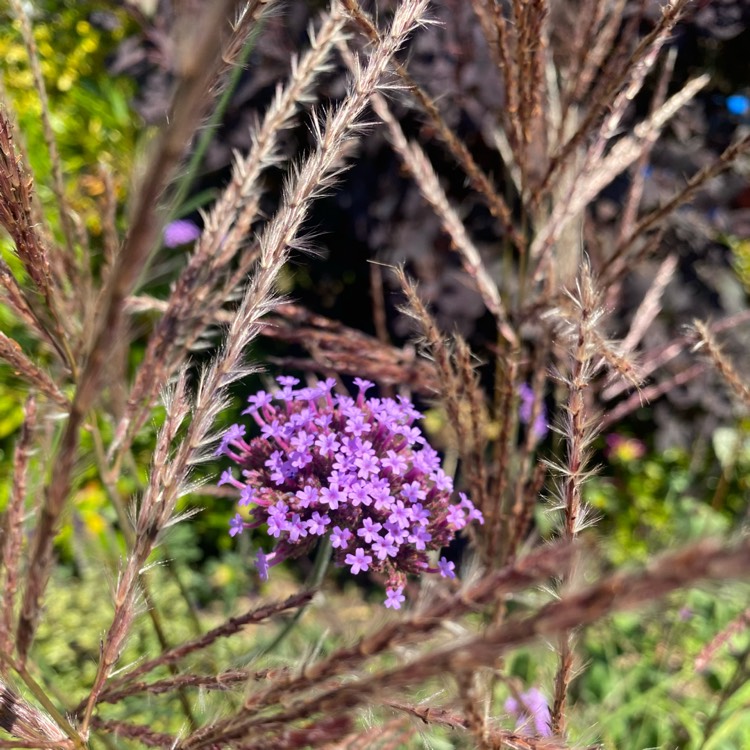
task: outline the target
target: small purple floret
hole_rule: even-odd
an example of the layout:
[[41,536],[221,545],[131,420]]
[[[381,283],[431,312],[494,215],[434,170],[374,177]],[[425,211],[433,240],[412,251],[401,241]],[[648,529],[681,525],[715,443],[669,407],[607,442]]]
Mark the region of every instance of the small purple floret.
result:
[[230,529],[229,534],[233,537],[240,533],[244,530],[244,522],[242,518],[239,514],[236,514],[230,522]]
[[394,589],[386,589],[386,597],[385,604],[386,608],[401,609],[401,604],[405,601],[405,597],[402,593],[404,587],[400,586]]
[[441,576],[449,578],[456,578],[455,569],[455,563],[451,561],[448,561],[445,557],[441,557],[438,566]]

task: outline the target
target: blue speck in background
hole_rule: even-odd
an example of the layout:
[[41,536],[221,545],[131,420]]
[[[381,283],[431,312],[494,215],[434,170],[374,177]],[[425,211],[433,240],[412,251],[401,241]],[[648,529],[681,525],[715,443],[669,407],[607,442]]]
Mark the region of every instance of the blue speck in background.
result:
[[734,94],[727,97],[726,102],[726,107],[730,114],[739,116],[743,116],[750,112],[750,98],[744,95],[738,94]]

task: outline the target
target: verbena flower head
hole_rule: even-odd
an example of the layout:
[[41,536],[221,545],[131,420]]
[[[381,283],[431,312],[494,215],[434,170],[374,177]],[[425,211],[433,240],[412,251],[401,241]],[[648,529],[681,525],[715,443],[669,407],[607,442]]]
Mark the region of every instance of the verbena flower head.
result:
[[277,377],[279,389],[270,394],[262,390],[249,397],[245,412],[256,424],[261,436],[249,439],[245,425],[234,424],[226,431],[217,450],[239,466],[240,479],[229,469],[223,473],[219,484],[228,484],[238,489],[240,509],[251,507],[248,521],[236,514],[230,525],[230,535],[264,526],[276,545],[270,553],[259,552],[256,563],[259,574],[265,581],[269,568],[286,559],[308,553],[324,536],[330,539],[335,563],[348,568],[353,575],[373,570],[386,576],[386,606],[397,609],[401,606],[407,574],[431,573],[453,578],[455,565],[442,557],[437,567],[431,567],[427,553],[447,546],[457,532],[473,520],[483,523],[482,515],[462,492],[457,503],[452,503],[453,482],[442,470],[437,452],[429,446],[415,422],[421,415],[407,398],[366,398],[371,382],[356,378],[357,398],[332,394],[335,381],[330,378],[311,387],[300,387],[296,377]]

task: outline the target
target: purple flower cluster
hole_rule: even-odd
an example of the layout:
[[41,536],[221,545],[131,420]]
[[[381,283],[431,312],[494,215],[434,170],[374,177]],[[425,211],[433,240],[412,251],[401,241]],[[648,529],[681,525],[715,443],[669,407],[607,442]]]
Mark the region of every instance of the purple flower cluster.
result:
[[442,556],[436,568],[429,565],[428,552],[445,547],[459,530],[475,519],[483,524],[482,514],[462,492],[457,503],[452,503],[453,481],[441,468],[438,453],[427,444],[415,422],[421,415],[407,398],[366,398],[365,394],[374,384],[358,378],[353,381],[359,390],[356,398],[331,393],[336,381],[329,379],[310,387],[294,388],[300,383],[295,377],[277,377],[280,388],[271,395],[263,390],[249,397],[246,411],[260,429],[260,436],[246,440],[246,427],[235,423],[226,431],[217,450],[240,466],[241,480],[225,470],[219,483],[231,485],[239,491],[239,508],[251,506],[248,520],[238,513],[230,523],[231,536],[265,525],[276,546],[268,555],[259,550],[256,561],[259,573],[265,581],[270,566],[310,551],[322,537],[329,536],[335,563],[348,567],[353,575],[372,570],[386,575],[386,607],[400,609],[407,574],[436,573],[454,579],[456,565]]

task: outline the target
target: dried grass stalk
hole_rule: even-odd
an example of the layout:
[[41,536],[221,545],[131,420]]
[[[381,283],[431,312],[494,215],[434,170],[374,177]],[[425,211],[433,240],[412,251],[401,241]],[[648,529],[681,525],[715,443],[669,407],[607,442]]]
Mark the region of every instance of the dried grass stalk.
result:
[[52,559],[53,541],[58,532],[59,520],[69,494],[83,416],[92,405],[101,388],[101,375],[108,357],[118,341],[125,300],[148,258],[156,237],[158,226],[156,210],[160,196],[176,168],[185,146],[203,114],[207,87],[214,79],[214,73],[221,59],[222,26],[230,10],[237,4],[236,0],[224,0],[208,7],[201,28],[202,32],[194,50],[195,59],[181,71],[181,78],[174,95],[171,119],[161,138],[138,195],[138,203],[131,222],[131,231],[117,256],[112,274],[102,296],[98,328],[94,335],[85,366],[80,375],[74,399],[56,457],[54,479],[45,489],[43,504],[34,537],[24,598],[17,630],[18,654],[23,663],[33,638]]
[[[339,5],[334,3],[332,13],[325,15],[318,34],[310,33],[310,50],[298,60],[293,58],[290,78],[285,87],[279,87],[270,107],[252,135],[252,148],[246,157],[235,157],[230,182],[206,218],[205,227],[196,249],[176,283],[155,331],[149,339],[143,362],[139,368],[111,451],[126,449],[132,436],[139,430],[147,416],[154,396],[184,361],[191,347],[209,324],[215,322],[219,309],[245,280],[248,272],[258,255],[257,244],[250,250],[242,249],[253,222],[257,219],[263,188],[259,181],[262,173],[282,160],[277,146],[281,133],[292,126],[299,109],[311,101],[313,85],[329,66],[328,59],[334,43],[341,38],[345,17]],[[227,268],[239,253],[239,265],[232,273],[230,283],[222,285]]]
[[3,517],[3,533],[0,537],[0,587],[2,591],[2,610],[0,614],[0,652],[11,655],[13,648],[11,639],[17,591],[20,578],[20,566],[23,541],[23,521],[27,487],[27,474],[37,413],[35,400],[31,395],[27,400],[25,408],[25,417],[20,436],[14,451],[13,468],[13,479],[8,506]]
[[746,407],[750,408],[750,389],[731,362],[721,350],[710,330],[706,323],[696,320],[693,325],[698,340],[693,350],[705,349],[715,369],[719,372],[723,379]]
[[26,356],[17,342],[0,331],[0,358],[6,361],[14,371],[14,374],[23,378],[33,387],[37,389],[50,399],[67,411],[70,407],[70,403],[67,398],[58,388],[49,375],[40,368]]

